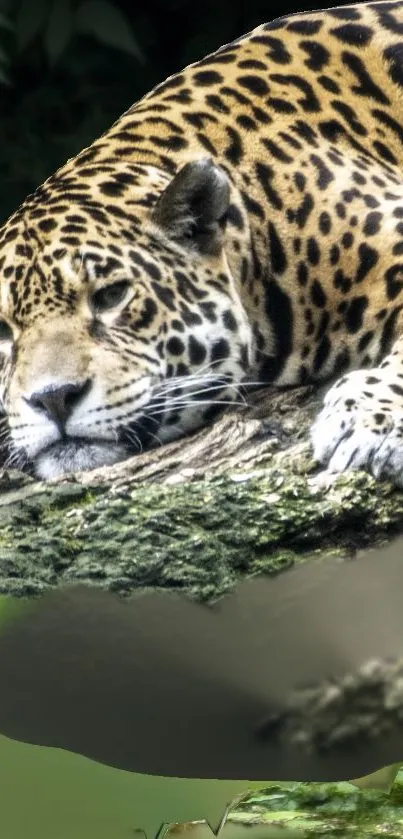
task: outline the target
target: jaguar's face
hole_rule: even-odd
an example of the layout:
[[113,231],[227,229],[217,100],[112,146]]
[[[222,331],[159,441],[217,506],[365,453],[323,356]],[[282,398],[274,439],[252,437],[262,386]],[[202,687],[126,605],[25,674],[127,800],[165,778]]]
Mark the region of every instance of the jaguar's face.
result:
[[[207,189],[210,217],[212,198],[216,199],[215,218],[199,218],[186,207],[186,219],[182,223],[175,209],[175,194],[168,195],[169,205],[164,207],[164,194],[140,230],[127,241],[108,237],[108,226],[97,243],[84,207],[77,209],[75,225],[89,223],[80,247],[61,234],[61,219],[46,241],[41,234],[24,249],[18,235],[3,245],[0,315],[1,398],[9,429],[10,463],[19,466],[30,464],[38,477],[51,478],[67,472],[109,465],[141,450],[143,445],[170,440],[202,424],[219,399],[233,398],[236,391],[232,383],[240,381],[249,364],[249,329],[225,257],[220,224],[228,204],[226,184],[208,162],[187,166],[173,181],[175,188],[188,188],[187,178],[200,190]],[[24,218],[21,229],[26,231],[33,220]],[[178,210],[183,214],[183,195]]]

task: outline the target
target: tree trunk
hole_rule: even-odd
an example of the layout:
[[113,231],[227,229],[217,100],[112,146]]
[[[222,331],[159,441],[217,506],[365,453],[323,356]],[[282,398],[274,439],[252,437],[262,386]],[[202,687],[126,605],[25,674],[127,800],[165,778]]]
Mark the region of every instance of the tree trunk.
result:
[[0,593],[30,597],[68,582],[85,582],[125,595],[138,588],[169,589],[183,592],[203,601],[210,601],[230,591],[241,579],[259,572],[279,572],[322,553],[351,555],[358,549],[383,543],[402,528],[402,494],[388,483],[377,482],[361,471],[334,477],[326,476],[310,458],[309,427],[321,401],[318,393],[306,388],[281,392],[270,389],[254,393],[246,407],[229,410],[213,425],[192,436],[139,455],[119,465],[43,484],[16,472],[4,473],[0,485]]
[[[208,603],[234,590],[243,579],[260,573],[281,574],[297,563],[313,562],[321,555],[352,556],[360,549],[383,544],[402,529],[402,492],[359,471],[335,477],[327,475],[312,460],[308,432],[322,397],[310,388],[280,392],[270,389],[254,393],[246,406],[229,410],[213,425],[192,436],[142,454],[116,466],[41,484],[17,472],[5,472],[0,483],[0,594],[31,598],[69,583],[83,583],[126,596],[136,590],[174,590]],[[363,775],[403,756],[401,668],[399,643],[390,652],[396,663],[378,660],[377,680],[369,680],[357,653],[343,701],[336,697],[336,710],[327,702],[329,686],[318,669],[317,693],[283,696],[284,704],[275,718],[276,739],[285,753],[301,740],[308,744],[312,763],[296,777],[340,777],[331,765],[333,753],[336,767],[343,749],[343,778],[349,777],[350,759],[355,755],[357,736],[369,747],[353,773]],[[11,723],[5,724],[7,699],[3,694],[2,734],[38,742],[34,734],[19,734],[32,699],[15,719],[15,702],[33,693],[20,690],[20,681],[34,653],[47,659],[45,635],[41,644],[34,638],[18,648],[19,673],[12,653],[2,652],[9,670],[9,711]],[[325,772],[317,746],[325,738],[329,761]],[[70,748],[68,743],[45,737],[44,743]],[[401,591],[390,575],[390,590]],[[56,664],[49,663],[51,685]],[[59,714],[61,733],[65,727],[64,716]],[[354,636],[354,623],[347,640]]]

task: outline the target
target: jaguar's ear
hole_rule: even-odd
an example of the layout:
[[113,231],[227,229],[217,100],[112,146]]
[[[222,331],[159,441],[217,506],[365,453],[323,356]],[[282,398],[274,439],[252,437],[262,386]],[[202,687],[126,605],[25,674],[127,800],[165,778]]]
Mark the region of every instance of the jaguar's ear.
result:
[[153,212],[153,221],[163,228],[173,238],[195,244],[201,251],[213,253],[218,251],[221,244],[221,235],[225,225],[225,221],[230,199],[230,190],[228,180],[224,172],[209,158],[203,158],[185,165],[173,178],[159,198]]

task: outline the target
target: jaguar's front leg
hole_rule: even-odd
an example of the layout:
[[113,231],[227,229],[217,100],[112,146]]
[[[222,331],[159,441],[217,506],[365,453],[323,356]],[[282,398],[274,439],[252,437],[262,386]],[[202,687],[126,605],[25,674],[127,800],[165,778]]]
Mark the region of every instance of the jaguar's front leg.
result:
[[354,371],[340,378],[326,395],[323,407],[313,425],[311,433],[315,459],[324,464],[330,472],[342,472],[348,469],[366,468],[377,478],[389,479],[403,488],[403,336],[396,341],[391,352],[376,368]]

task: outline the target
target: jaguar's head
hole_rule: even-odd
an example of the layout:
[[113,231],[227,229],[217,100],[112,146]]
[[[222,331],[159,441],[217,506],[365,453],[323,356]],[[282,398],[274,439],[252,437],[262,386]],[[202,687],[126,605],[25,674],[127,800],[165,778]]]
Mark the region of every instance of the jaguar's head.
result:
[[226,255],[225,240],[230,191],[226,175],[206,158],[187,164],[171,177],[150,166],[126,163],[117,169],[111,166],[63,168],[26,201],[0,232],[0,397],[7,424],[10,464],[31,468],[39,478],[53,478],[66,472],[92,468],[116,462],[152,443],[170,440],[204,423],[221,399],[231,399],[248,368],[251,346],[250,331]]

